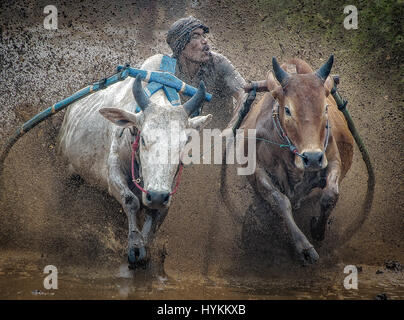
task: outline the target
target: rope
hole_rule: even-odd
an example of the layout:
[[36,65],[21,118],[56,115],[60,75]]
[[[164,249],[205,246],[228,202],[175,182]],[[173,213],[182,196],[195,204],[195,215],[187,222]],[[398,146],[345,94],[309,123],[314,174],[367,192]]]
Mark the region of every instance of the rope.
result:
[[140,137],[140,131],[139,131],[137,136],[136,139],[132,145],[132,159],[131,168],[132,176],[132,180],[136,187],[144,193],[148,194],[148,191],[138,184],[137,180],[135,177],[134,169],[135,159],[135,155],[138,148]]
[[176,193],[178,189],[180,182],[181,177],[183,169],[183,165],[181,161],[180,165],[179,170],[177,177],[176,185],[175,185],[174,189],[170,194],[170,196]]
[[375,182],[375,176],[372,164],[371,163],[369,154],[362,140],[346,107],[348,102],[341,97],[337,89],[337,85],[339,84],[339,76],[333,76],[334,84],[331,93],[339,109],[343,114],[347,122],[348,127],[361,153],[364,162],[366,166],[368,175],[367,188],[365,199],[362,206],[362,212],[348,227],[341,237],[339,242],[339,246],[341,246],[351,239],[352,237],[359,229],[363,224],[367,218],[371,210],[372,205],[374,196]]
[[362,158],[366,166],[368,174],[367,188],[367,192],[362,207],[362,212],[355,220],[347,229],[341,237],[340,242],[340,246],[344,244],[352,238],[352,237],[359,229],[361,227],[368,216],[371,210],[372,205],[374,196],[375,182],[375,176],[372,164],[371,163],[369,154],[360,136],[348,111],[345,107],[347,102],[345,100],[345,105],[342,111],[346,120],[349,128],[360,151],[362,155]]

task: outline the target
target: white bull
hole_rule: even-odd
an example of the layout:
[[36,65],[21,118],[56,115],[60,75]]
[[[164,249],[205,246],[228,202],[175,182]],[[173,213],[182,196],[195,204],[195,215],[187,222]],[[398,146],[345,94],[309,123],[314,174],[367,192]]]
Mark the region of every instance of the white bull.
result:
[[[71,105],[66,112],[59,136],[59,153],[67,160],[70,173],[79,175],[89,183],[108,190],[110,194],[119,201],[128,218],[129,231],[128,236],[128,259],[130,267],[144,266],[148,259],[147,250],[156,232],[166,216],[171,200],[171,195],[179,165],[179,161],[188,139],[189,128],[201,130],[212,117],[211,115],[188,118],[194,111],[201,107],[205,96],[205,85],[201,83],[196,94],[182,106],[172,106],[163,91],[159,90],[149,98],[144,93],[139,76],[136,80],[128,78],[105,89],[95,93]],[[132,164],[131,157],[132,150],[131,145],[134,139],[133,133],[135,128],[141,132],[137,161],[141,166],[139,172],[143,181],[143,187],[148,193],[142,192],[133,184],[131,169]],[[158,70],[163,55],[155,55],[144,62],[141,68],[152,71]],[[161,158],[161,153],[170,153],[170,159],[178,159],[167,163],[157,163],[156,159]],[[175,142],[168,139],[175,128],[177,138]],[[135,99],[142,111],[135,114]],[[140,211],[144,214],[144,222],[140,225]],[[122,127],[130,127],[122,133]]]

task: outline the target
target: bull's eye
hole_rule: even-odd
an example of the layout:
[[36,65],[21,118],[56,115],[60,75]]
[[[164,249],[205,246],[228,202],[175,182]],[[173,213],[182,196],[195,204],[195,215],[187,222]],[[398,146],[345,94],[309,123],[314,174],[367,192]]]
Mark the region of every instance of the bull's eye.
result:
[[328,113],[328,109],[329,105],[327,104],[325,107],[325,113],[327,114]]
[[144,148],[145,146],[145,142],[143,136],[141,136],[141,142],[143,146]]
[[286,105],[285,108],[285,112],[287,116],[291,116],[291,114],[290,110]]

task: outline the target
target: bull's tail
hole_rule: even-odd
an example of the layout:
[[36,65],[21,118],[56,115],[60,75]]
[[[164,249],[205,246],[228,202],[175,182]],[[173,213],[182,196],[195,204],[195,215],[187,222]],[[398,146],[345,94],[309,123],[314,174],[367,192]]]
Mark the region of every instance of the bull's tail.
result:
[[370,213],[374,197],[375,179],[374,171],[370,159],[368,152],[361,138],[347,109],[346,110],[347,101],[343,100],[339,94],[337,90],[337,85],[339,82],[339,77],[334,75],[334,85],[331,91],[333,97],[337,104],[338,108],[343,114],[347,122],[349,130],[352,134],[357,145],[362,155],[362,158],[365,163],[368,172],[367,191],[365,199],[363,204],[361,213],[356,218],[346,230],[343,234],[340,239],[339,243],[340,247],[350,240],[354,234],[358,231],[365,221]]

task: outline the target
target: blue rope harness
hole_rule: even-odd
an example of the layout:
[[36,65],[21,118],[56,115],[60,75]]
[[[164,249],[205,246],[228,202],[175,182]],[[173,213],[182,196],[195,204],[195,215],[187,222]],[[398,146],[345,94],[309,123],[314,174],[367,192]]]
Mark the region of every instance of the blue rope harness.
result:
[[[196,88],[185,83],[174,75],[177,60],[168,56],[163,56],[159,69],[159,71],[150,71],[131,68],[127,65],[125,67],[121,66],[116,67],[118,72],[125,70],[129,76],[135,77],[139,74],[143,81],[148,82],[148,84],[144,89],[145,94],[150,97],[156,92],[163,89],[168,99],[173,106],[180,106],[180,101],[179,92],[191,97],[198,92]],[[205,92],[205,100],[210,101],[213,95]],[[136,108],[136,112],[140,111],[139,105]]]
[[[176,89],[166,85],[160,82],[154,81],[150,81],[144,89],[145,94],[150,97],[156,92],[163,89],[165,94],[170,102],[174,106],[180,106],[180,98],[178,93]],[[176,63],[176,59],[164,55],[160,64],[159,71],[163,72],[167,72],[170,74],[174,75],[175,71]],[[136,112],[140,112],[141,110],[139,106],[136,107]],[[154,79],[157,80],[159,79]]]

